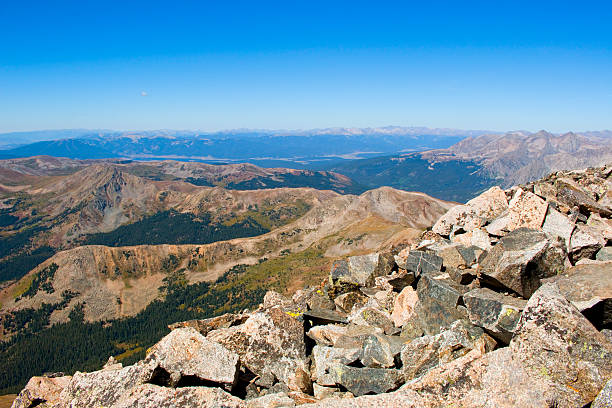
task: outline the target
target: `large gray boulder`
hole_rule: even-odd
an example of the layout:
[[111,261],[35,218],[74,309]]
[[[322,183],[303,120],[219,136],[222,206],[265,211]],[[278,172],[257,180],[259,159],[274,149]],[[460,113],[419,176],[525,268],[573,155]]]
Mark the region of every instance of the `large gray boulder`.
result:
[[480,279],[490,285],[509,289],[528,299],[539,286],[542,279],[555,275],[564,269],[568,262],[564,244],[559,241],[551,241],[546,234],[538,230],[523,228],[519,228],[501,239],[489,252],[480,264],[478,270]]
[[414,250],[407,249],[408,248],[395,255],[395,261],[399,268],[413,274],[416,278],[422,274],[436,274],[440,272],[443,264],[443,259],[436,254],[424,251]]
[[447,279],[438,279],[425,275],[419,280],[417,287],[418,301],[415,307],[415,312],[412,321],[423,330],[424,334],[433,335],[438,334],[441,328],[448,328],[455,320],[467,319],[467,313],[459,304],[462,295],[466,289],[452,281]]
[[230,390],[236,382],[239,368],[239,356],[220,344],[208,340],[192,327],[186,327],[173,330],[151,349],[144,361],[153,364],[158,371],[163,371],[167,378],[167,383],[158,385],[177,386],[184,378],[192,378],[200,382],[213,383]]
[[377,394],[384,393],[397,388],[402,383],[402,375],[400,371],[395,369],[373,368],[361,368],[348,366],[334,362],[329,369],[329,373],[332,377],[335,383],[345,388],[356,396],[360,396],[368,394]]
[[527,303],[525,300],[510,296],[507,296],[487,288],[477,288],[463,295],[463,300],[467,309],[469,318],[472,323],[487,330],[492,336],[506,344],[509,343],[516,328],[523,309]]

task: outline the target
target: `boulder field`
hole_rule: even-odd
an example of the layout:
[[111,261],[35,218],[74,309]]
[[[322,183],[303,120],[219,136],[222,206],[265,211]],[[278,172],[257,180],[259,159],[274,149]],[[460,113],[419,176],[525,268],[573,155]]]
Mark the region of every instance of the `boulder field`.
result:
[[33,377],[14,402],[13,408],[44,407],[229,407],[262,408],[303,406],[308,407],[537,407],[612,407],[612,165],[580,171],[558,172],[530,184],[503,190],[495,186],[462,206],[451,208],[413,245],[336,261],[327,279],[318,286],[305,288],[288,297],[269,291],[257,310],[171,324],[171,332],[148,351],[146,358],[126,368],[112,358],[99,372]]

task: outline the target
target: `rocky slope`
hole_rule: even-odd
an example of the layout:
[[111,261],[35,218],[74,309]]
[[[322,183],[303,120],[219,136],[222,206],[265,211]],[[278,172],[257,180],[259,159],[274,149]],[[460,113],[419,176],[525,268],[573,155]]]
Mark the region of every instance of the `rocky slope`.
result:
[[[245,208],[274,198],[285,204],[291,202],[290,196],[309,197],[313,208],[300,218],[260,236],[217,242],[205,245],[145,245],[125,247],[83,246],[60,252],[44,262],[18,281],[0,291],[1,314],[11,314],[28,308],[39,309],[45,304],[62,304],[68,291],[71,295],[66,304],[54,311],[49,318],[51,323],[66,321],[74,306],[85,301],[84,313],[87,321],[111,319],[136,314],[158,297],[165,278],[180,270],[189,283],[213,281],[236,264],[257,264],[264,256],[268,259],[280,256],[283,252],[298,253],[314,246],[324,255],[317,261],[325,266],[335,256],[370,251],[386,243],[413,238],[423,229],[430,225],[452,205],[419,193],[411,193],[385,188],[370,191],[358,196],[336,194],[308,189],[284,189],[241,192],[215,188],[186,193],[178,191],[170,191],[164,200],[182,211],[214,211],[224,214],[235,212],[239,213],[238,206]],[[86,225],[81,215],[80,227]],[[45,283],[50,285],[48,291],[43,288]],[[128,202],[124,196],[120,204]],[[145,201],[141,198],[137,201],[142,205]]]
[[298,290],[290,299],[270,291],[256,310],[179,323],[135,365],[123,367],[111,358],[101,370],[89,373],[57,374],[32,378],[12,407],[129,407],[217,406],[232,407],[450,407],[608,407],[612,402],[612,312],[612,165],[583,171],[554,173],[545,179],[505,191],[495,187],[463,205],[451,208],[415,243],[335,261],[327,279],[318,286]]

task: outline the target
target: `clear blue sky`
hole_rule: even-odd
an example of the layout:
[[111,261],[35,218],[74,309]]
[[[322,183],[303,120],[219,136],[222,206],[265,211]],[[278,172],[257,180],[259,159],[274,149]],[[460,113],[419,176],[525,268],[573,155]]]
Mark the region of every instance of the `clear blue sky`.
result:
[[612,128],[612,3],[608,1],[421,1],[417,2],[288,0],[277,2],[255,1],[48,1],[3,1],[0,10],[0,131],[70,128],[147,129],[308,128],[337,126],[358,127],[391,125],[503,130],[520,129],[562,131]]

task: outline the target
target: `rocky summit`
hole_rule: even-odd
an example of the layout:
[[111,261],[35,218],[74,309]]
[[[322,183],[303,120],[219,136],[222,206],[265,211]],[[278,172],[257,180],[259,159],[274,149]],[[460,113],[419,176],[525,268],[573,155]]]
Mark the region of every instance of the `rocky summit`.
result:
[[13,407],[274,407],[505,407],[610,407],[612,370],[612,165],[580,171],[556,172],[541,180],[504,190],[496,186],[463,205],[453,207],[413,244],[339,260],[333,264],[328,278],[316,287],[306,287],[289,297],[270,291],[256,310],[173,324],[171,332],[148,351],[145,359],[125,368],[112,357],[100,371],[33,377],[15,400]]

